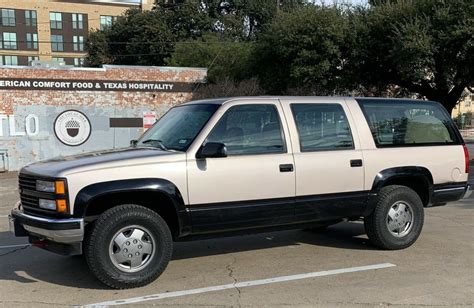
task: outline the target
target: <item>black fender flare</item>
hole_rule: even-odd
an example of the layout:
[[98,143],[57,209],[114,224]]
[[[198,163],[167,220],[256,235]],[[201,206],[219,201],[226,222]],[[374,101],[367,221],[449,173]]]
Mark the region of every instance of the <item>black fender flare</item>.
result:
[[423,186],[424,185],[428,187],[428,191],[429,203],[433,192],[433,178],[431,173],[426,167],[416,166],[404,166],[400,167],[394,167],[382,170],[377,174],[375,178],[371,189],[369,193],[369,199],[368,206],[364,214],[364,216],[368,215],[372,212],[376,205],[375,201],[381,188],[385,186],[387,182],[395,180],[398,178],[404,178],[409,177],[416,178],[423,182]]
[[171,201],[176,211],[179,227],[179,234],[182,235],[190,232],[191,228],[191,221],[189,213],[186,209],[182,195],[178,188],[171,182],[165,179],[157,178],[139,178],[135,179],[126,179],[95,183],[82,188],[78,193],[75,198],[73,217],[78,218],[84,218],[88,207],[95,199],[109,194],[129,192],[158,192],[167,196]]

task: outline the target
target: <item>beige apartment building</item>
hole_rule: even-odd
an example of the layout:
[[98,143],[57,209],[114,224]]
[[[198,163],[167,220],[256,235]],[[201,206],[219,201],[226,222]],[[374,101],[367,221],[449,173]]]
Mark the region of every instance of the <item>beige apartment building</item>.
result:
[[452,117],[455,118],[460,115],[464,114],[469,113],[469,112],[474,114],[474,93],[470,93],[468,92],[459,102],[456,106],[452,111]]
[[57,60],[69,65],[81,66],[85,55],[84,48],[85,42],[90,30],[101,29],[110,25],[129,8],[137,8],[145,10],[152,8],[154,1],[150,0],[0,0],[0,65],[15,65],[26,66],[35,60]]

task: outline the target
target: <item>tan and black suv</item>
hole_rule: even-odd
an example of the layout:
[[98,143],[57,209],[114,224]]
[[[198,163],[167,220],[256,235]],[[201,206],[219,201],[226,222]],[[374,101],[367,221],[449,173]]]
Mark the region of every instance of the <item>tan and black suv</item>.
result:
[[174,241],[245,232],[298,228],[319,228],[345,220],[364,219],[366,232],[374,245],[384,249],[401,249],[412,245],[420,235],[424,219],[424,207],[439,205],[465,197],[470,192],[467,183],[469,163],[468,153],[461,136],[447,112],[439,103],[416,100],[322,97],[246,97],[195,101],[172,108],[137,141],[133,141],[129,148],[64,157],[36,163],[24,167],[19,174],[20,201],[12,211],[10,221],[16,236],[29,236],[29,241],[41,247],[65,255],[84,254],[90,269],[100,281],[114,288],[127,288],[145,285],[158,277],[165,269],[171,257]]

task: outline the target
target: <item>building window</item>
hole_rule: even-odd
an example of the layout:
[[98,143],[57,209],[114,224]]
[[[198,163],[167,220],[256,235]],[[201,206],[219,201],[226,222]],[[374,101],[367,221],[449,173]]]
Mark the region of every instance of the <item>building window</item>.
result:
[[82,36],[73,36],[73,50],[76,51],[80,51],[80,52],[84,51],[84,37]]
[[72,14],[72,25],[73,29],[83,29],[84,27],[84,19],[83,14],[74,14],[76,13]]
[[84,58],[74,58],[74,66],[78,67],[82,67],[84,64]]
[[50,12],[50,23],[51,29],[62,29],[62,13],[52,12]]
[[61,35],[51,35],[51,45],[52,51],[59,52],[57,51],[61,52],[64,51],[64,45],[63,36]]
[[104,16],[100,16],[100,30],[104,30],[106,27],[110,27],[117,19],[117,16],[106,16],[102,15]]
[[2,18],[2,25],[5,26],[12,26],[12,27],[16,26],[15,14],[15,10],[11,9],[3,9],[1,10]]
[[25,10],[25,22],[26,26],[32,26],[36,27],[37,25],[37,12],[33,10]]
[[4,32],[3,35],[3,47],[1,43],[0,42],[0,47],[4,49],[17,49],[17,40],[16,33]]
[[60,63],[65,63],[65,59],[62,57],[53,57],[52,60]]
[[37,56],[28,56],[28,65],[29,65],[31,66],[33,61],[38,61],[39,59],[39,57]]
[[27,33],[26,36],[26,41],[27,49],[38,49],[38,34],[36,33]]
[[18,65],[18,58],[17,56],[13,56],[5,55],[4,58],[3,65]]

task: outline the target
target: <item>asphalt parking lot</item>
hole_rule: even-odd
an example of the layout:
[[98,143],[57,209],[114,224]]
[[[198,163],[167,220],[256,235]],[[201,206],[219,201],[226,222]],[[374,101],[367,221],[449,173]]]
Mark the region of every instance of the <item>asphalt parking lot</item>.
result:
[[383,251],[375,249],[368,241],[361,223],[343,223],[333,226],[321,233],[310,233],[302,231],[287,231],[175,244],[174,256],[166,271],[157,281],[143,288],[119,291],[108,289],[94,279],[82,257],[62,257],[34,247],[24,246],[26,239],[13,237],[8,230],[7,215],[17,198],[16,173],[0,174],[0,304],[6,307],[16,307],[21,306],[36,307],[127,304],[131,305],[195,307],[280,306],[378,306],[382,305],[421,306],[472,306],[474,302],[474,198],[466,199],[446,206],[425,209],[425,225],[421,236],[411,248],[399,251]]

